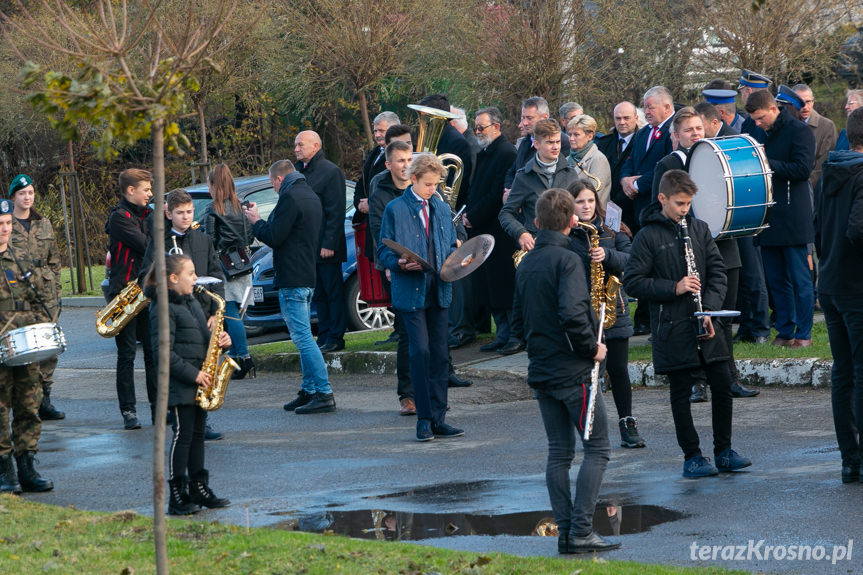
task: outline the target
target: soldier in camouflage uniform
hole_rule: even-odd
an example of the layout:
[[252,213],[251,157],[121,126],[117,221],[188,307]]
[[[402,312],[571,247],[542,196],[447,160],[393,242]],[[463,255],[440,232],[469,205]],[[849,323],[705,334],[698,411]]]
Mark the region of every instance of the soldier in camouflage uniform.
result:
[[[43,491],[53,489],[53,482],[40,476],[33,466],[41,430],[41,421],[37,413],[43,395],[39,379],[39,364],[34,364],[12,367],[0,364],[0,492]],[[17,253],[8,245],[12,231],[13,207],[11,200],[0,199],[0,333],[43,321],[42,316],[34,311],[39,305],[36,291],[24,277],[33,267],[26,252]],[[18,469],[17,477],[12,459],[13,447]],[[39,290],[39,277],[31,278]],[[10,412],[12,418],[10,431]]]
[[[15,253],[28,253],[34,265],[34,273],[40,277],[42,289],[39,294],[49,316],[40,321],[56,323],[60,312],[61,290],[61,263],[59,249],[51,222],[39,214],[33,206],[35,197],[34,186],[29,176],[21,174],[15,177],[10,184],[9,192],[13,205],[13,230],[10,242]],[[43,420],[59,420],[64,418],[65,414],[54,407],[50,398],[54,372],[58,362],[58,357],[54,356],[39,363],[40,381],[43,393],[38,415]],[[36,309],[44,311],[40,304]]]

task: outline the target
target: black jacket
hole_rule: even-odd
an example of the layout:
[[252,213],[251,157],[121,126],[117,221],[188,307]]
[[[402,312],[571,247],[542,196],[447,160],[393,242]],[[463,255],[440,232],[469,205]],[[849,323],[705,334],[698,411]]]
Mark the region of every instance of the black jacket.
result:
[[254,240],[252,226],[247,220],[241,208],[239,212],[235,212],[233,206],[229,201],[224,203],[224,216],[215,211],[212,201],[208,206],[202,218],[202,230],[212,238],[214,246],[217,252],[232,248],[247,248]]
[[322,225],[319,231],[319,248],[333,250],[335,256],[325,259],[321,258],[318,252],[317,263],[339,263],[347,261],[347,252],[344,226],[345,220],[346,192],[343,171],[324,157],[323,151],[319,150],[304,167],[302,161],[295,164],[296,169],[305,176],[306,182],[319,197],[322,208]]
[[[469,144],[465,138],[457,129],[447,122],[445,125],[438,143],[437,150],[438,155],[449,153],[454,154],[462,160],[463,166],[463,173],[457,200],[456,205],[457,210],[465,203],[469,193],[470,185],[473,169],[473,165],[472,161],[473,155]],[[451,186],[453,182],[452,171],[447,175],[447,185]]]
[[[511,189],[517,172],[525,166],[529,160],[536,156],[536,150],[533,144],[532,136],[528,135],[523,138],[517,148],[517,152],[515,160],[508,170],[504,179],[504,188]],[[560,157],[568,158],[571,148],[570,142],[568,136],[565,132],[561,132],[561,146]]]
[[[195,273],[199,276],[213,276],[223,281],[219,283],[205,287],[223,298],[225,298],[224,273],[218,260],[211,237],[199,230],[189,229],[184,235],[178,235],[171,229],[171,221],[166,218],[165,223],[165,244],[166,254],[174,245],[172,238],[176,237],[176,243],[183,253],[191,258],[195,267]],[[154,241],[150,238],[142,263],[138,279],[140,285],[144,285],[144,280],[154,260]],[[216,312],[217,306],[212,299],[204,294],[199,294],[195,296],[205,313],[210,316]]]
[[[630,238],[624,233],[615,233],[604,226],[601,218],[596,218],[592,223],[599,231],[599,244],[606,252],[606,259],[602,263],[606,284],[609,276],[614,275],[621,280],[628,259],[631,246]],[[624,339],[633,336],[633,329],[625,290],[621,287],[615,306],[616,320],[612,327],[604,331],[606,339]],[[570,236],[569,248],[581,258],[584,267],[588,291],[590,293],[591,281],[589,250],[590,246],[590,238],[586,230],[580,227],[572,230]]]
[[774,204],[770,209],[768,215],[769,228],[762,231],[755,239],[760,246],[788,246],[812,243],[814,236],[812,202],[810,191],[809,177],[813,168],[816,148],[812,130],[804,123],[791,117],[786,109],[782,108],[772,127],[767,134],[764,145],[772,175]]
[[402,195],[405,190],[399,189],[395,186],[390,170],[385,170],[373,178],[370,188],[368,223],[368,229],[367,236],[372,238],[372,254],[374,254],[374,258],[376,269],[383,271],[383,266],[379,264],[376,251],[380,240],[380,233],[382,222],[383,213],[386,206],[390,201]]
[[[677,282],[687,275],[680,226],[663,215],[661,204],[649,204],[642,217],[643,226],[634,239],[623,279],[624,287],[631,296],[649,301],[650,309],[653,361],[656,373],[663,374],[672,371],[700,367],[696,334],[696,319],[693,315],[696,309],[691,293],[676,295],[675,290]],[[721,309],[727,287],[727,279],[724,264],[706,223],[687,215],[689,230],[702,287],[702,306],[704,311]],[[717,335],[700,343],[703,356],[707,363],[727,360],[728,354],[723,337]],[[714,318],[714,327],[718,335],[721,327]]]
[[511,308],[513,295],[515,271],[511,256],[517,248],[517,244],[503,229],[498,218],[502,205],[503,183],[506,171],[513,162],[516,154],[515,147],[502,135],[478,152],[476,166],[465,213],[472,227],[467,230],[471,238],[481,234],[491,234],[495,240],[495,248],[483,265],[482,276],[487,278],[489,286],[486,302],[493,311]]
[[561,153],[558,157],[557,166],[550,185],[547,185],[538,168],[535,155],[518,172],[512,184],[511,191],[499,214],[499,220],[504,231],[516,242],[525,231],[535,236],[537,229],[534,222],[535,216],[535,203],[541,193],[550,188],[560,188],[567,189],[569,185],[578,180],[576,169],[570,166],[565,156]]
[[832,151],[823,166],[822,174],[815,191],[815,244],[819,257],[818,292],[832,295],[863,296],[863,153],[848,151]]
[[131,204],[124,197],[110,212],[105,230],[109,237],[109,252],[111,260],[111,270],[109,278],[108,295],[112,298],[118,294],[130,281],[137,279],[141,265],[149,240],[148,217],[152,210],[147,206],[139,206]]
[[[194,405],[198,386],[195,381],[205,359],[210,337],[210,331],[207,327],[206,319],[198,301],[190,295],[184,297],[169,289],[170,358],[169,362],[170,376],[168,406]],[[156,289],[151,286],[145,289],[145,294],[154,301],[149,307],[151,329],[150,334],[154,358],[158,369],[159,332],[155,327],[158,321]]]
[[611,186],[609,199],[620,206],[624,200],[628,200],[622,190],[620,173],[625,162],[629,157],[632,151],[635,135],[631,138],[627,147],[622,150],[619,158],[617,152],[617,144],[619,136],[615,127],[611,132],[605,135],[596,137],[594,140],[598,149],[606,156],[611,170]]
[[557,232],[542,230],[537,234],[535,246],[523,259],[516,273],[516,286],[513,308],[516,333],[524,332],[529,360],[527,384],[536,389],[560,388],[584,383],[589,380],[597,347],[596,341],[598,321],[591,307],[583,265],[576,254],[568,249],[569,237]]
[[306,182],[304,176],[296,171],[286,175],[280,186],[277,204],[266,221],[260,220],[253,225],[255,237],[273,249],[274,288],[290,288],[305,287],[314,289],[316,282],[316,264],[320,249],[320,230],[323,218],[323,214],[320,200]]
[[[355,208],[357,208],[361,199],[371,197],[371,180],[378,174],[386,170],[386,159],[383,153],[384,148],[376,144],[368,153],[364,161],[361,177],[356,181],[353,202]],[[361,212],[357,211],[354,216],[354,223],[360,223],[365,219],[366,215]]]

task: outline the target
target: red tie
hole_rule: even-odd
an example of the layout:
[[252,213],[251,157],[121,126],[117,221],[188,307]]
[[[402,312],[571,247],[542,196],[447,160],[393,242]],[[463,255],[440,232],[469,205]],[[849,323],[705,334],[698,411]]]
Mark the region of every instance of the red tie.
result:
[[424,225],[427,238],[429,234],[429,223],[428,202],[425,200],[423,200],[423,208],[422,206]]

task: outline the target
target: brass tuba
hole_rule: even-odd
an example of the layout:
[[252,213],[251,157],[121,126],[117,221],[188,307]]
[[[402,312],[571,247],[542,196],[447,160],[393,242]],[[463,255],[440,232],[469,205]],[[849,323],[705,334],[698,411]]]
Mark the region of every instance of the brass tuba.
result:
[[[606,283],[603,265],[590,259],[590,293],[591,305],[599,318],[603,302],[606,307],[603,328],[608,329],[613,326],[616,320],[616,305],[621,283],[617,277],[610,274]],[[584,228],[588,234],[591,249],[599,246],[599,233],[596,227],[588,223],[578,222],[578,226]]]
[[200,370],[210,375],[211,383],[210,388],[198,387],[196,395],[196,404],[206,411],[213,411],[219,409],[224,402],[228,384],[234,371],[240,368],[238,364],[227,355],[221,360],[222,352],[218,342],[224,327],[223,323],[224,319],[225,300],[221,297],[200,286],[196,286],[195,290],[199,293],[205,293],[217,303],[217,309],[205,360]]
[[[417,141],[414,147],[415,153],[429,152],[437,155],[437,147],[444,128],[448,121],[462,117],[453,113],[425,106],[411,104],[407,106],[419,113],[419,123]],[[441,188],[443,192],[444,200],[450,206],[454,222],[460,217],[461,211],[456,212],[456,205],[459,191],[464,171],[463,161],[457,155],[446,153],[437,156],[448,170],[441,182]],[[453,184],[450,188],[446,184],[451,169],[453,173]]]
[[131,280],[117,296],[96,314],[96,331],[104,338],[114,337],[139,313],[145,308],[150,301],[143,293],[136,280]]

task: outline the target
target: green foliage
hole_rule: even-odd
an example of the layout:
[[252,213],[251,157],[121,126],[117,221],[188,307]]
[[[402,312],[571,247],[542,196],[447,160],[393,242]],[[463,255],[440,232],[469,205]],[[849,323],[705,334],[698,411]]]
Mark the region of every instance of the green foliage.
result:
[[21,87],[31,91],[27,99],[35,109],[49,117],[51,124],[65,140],[78,140],[80,124],[102,125],[103,129],[100,140],[94,143],[100,158],[110,160],[118,155],[117,145],[128,146],[150,136],[154,121],[165,120],[165,135],[167,151],[181,153],[188,142],[174,119],[185,111],[186,103],[185,90],[196,91],[200,86],[193,76],[183,77],[172,71],[173,60],[168,58],[159,62],[159,72],[152,83],[137,84],[130,95],[130,78],[120,70],[107,73],[88,60],[80,62],[74,77],[59,71],[43,71],[40,65],[31,61],[26,62],[21,72]]

